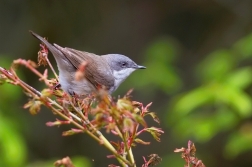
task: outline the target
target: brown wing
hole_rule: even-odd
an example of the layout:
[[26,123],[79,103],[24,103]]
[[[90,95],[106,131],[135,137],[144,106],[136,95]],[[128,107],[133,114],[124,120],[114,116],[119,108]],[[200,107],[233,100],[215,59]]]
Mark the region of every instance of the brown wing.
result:
[[108,89],[114,86],[114,78],[113,76],[110,68],[106,61],[102,59],[103,58],[99,56],[92,53],[90,53],[69,48],[63,48],[58,45],[54,44],[55,47],[60,50],[76,69],[78,69],[80,65],[83,61],[87,61],[87,65],[85,71],[85,78],[89,80],[89,82],[90,82],[97,87],[101,86],[102,85],[106,87]]

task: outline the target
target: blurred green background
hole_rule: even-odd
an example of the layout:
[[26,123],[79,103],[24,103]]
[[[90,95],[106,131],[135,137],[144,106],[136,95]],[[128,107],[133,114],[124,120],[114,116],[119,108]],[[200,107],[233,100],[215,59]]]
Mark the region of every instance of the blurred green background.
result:
[[[202,159],[206,166],[251,167],[252,163],[252,47],[252,0],[191,0],[169,1],[159,0],[119,1],[115,0],[103,1],[95,0],[91,1],[43,0],[38,1],[26,0],[0,0],[0,66],[8,68],[13,60],[18,58],[29,59],[36,61],[39,48],[39,42],[29,34],[28,30],[32,30],[43,36],[48,37],[50,42],[98,54],[117,53],[127,55],[139,64],[146,66],[146,70],[136,71],[127,79],[113,95],[124,95],[130,88],[134,88],[133,99],[145,103],[153,102],[151,110],[156,112],[161,119],[161,127],[165,130],[165,134],[161,136],[161,143],[155,142],[149,134],[141,136],[146,140],[153,143],[149,146],[139,146],[133,149],[138,165],[143,163],[142,157],[154,153],[159,154],[163,159],[160,167],[172,166],[182,167],[184,163],[179,154],[172,153],[175,148],[186,147],[188,139],[194,141],[196,145],[198,158]],[[85,134],[66,137],[61,137],[61,133],[70,127],[48,127],[44,124],[55,119],[53,114],[45,108],[36,116],[30,115],[27,110],[23,109],[23,104],[27,102],[27,98],[19,87],[5,84],[0,87],[0,167],[40,167],[52,166],[53,161],[69,155],[76,166],[97,167],[105,166],[116,161],[105,157],[110,153]],[[18,72],[21,78],[39,90],[43,89],[44,85],[38,81],[37,77],[24,67],[19,67]],[[158,126],[152,121],[148,119],[148,126]],[[50,59],[56,68],[55,62],[51,55]],[[44,67],[39,67],[42,72]]]

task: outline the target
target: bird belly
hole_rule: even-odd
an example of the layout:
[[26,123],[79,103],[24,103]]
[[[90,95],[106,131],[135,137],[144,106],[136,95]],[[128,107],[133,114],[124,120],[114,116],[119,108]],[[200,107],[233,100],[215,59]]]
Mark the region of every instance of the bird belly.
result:
[[[75,74],[69,75],[71,74],[66,74],[64,73],[63,75],[59,74],[59,80],[61,87],[63,90],[71,95],[76,94],[81,96],[82,95],[87,95],[95,91],[96,90],[94,86],[85,78],[84,78],[80,80],[76,80],[74,77],[74,75]],[[73,77],[67,77],[69,76],[73,76]]]

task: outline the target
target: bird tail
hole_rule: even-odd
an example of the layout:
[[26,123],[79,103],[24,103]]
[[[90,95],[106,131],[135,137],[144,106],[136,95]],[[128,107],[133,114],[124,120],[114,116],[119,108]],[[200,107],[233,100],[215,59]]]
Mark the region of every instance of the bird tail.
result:
[[61,55],[63,54],[54,46],[50,43],[44,38],[34,32],[30,30],[29,32],[35,37],[39,40],[44,44],[46,45],[46,46],[50,51],[56,59]]

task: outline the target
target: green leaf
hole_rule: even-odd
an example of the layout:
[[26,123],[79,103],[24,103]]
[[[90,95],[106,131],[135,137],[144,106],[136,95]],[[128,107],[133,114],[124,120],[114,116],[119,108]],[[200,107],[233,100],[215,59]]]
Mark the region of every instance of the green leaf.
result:
[[131,131],[129,132],[133,133],[135,126],[134,127],[135,123],[131,120],[133,119],[128,118],[124,118],[123,121],[123,130],[127,131]]
[[118,99],[117,104],[117,109],[122,110],[132,110],[133,107],[131,101],[128,100],[124,98],[120,98],[122,99]]
[[193,90],[183,95],[176,101],[174,106],[173,111],[177,115],[183,116],[186,115],[193,110],[203,105],[208,103],[208,102],[212,101],[213,97],[213,95],[211,91],[208,88],[204,87],[200,87],[198,88]]
[[133,117],[136,121],[138,123],[145,127],[147,127],[147,125],[143,117],[137,114],[132,113],[134,114],[132,114]]
[[227,84],[228,84],[235,87],[242,89],[247,88],[250,84],[251,86],[252,80],[252,68],[250,67],[245,67],[240,69],[239,69],[233,72],[228,75],[226,80]]
[[7,78],[2,74],[0,72],[0,85],[1,85],[5,83],[6,83]]
[[[176,42],[169,38],[163,38],[159,39],[150,44],[150,46],[145,50],[146,59],[143,64],[147,67],[146,72],[145,70],[141,72],[135,73],[127,79],[125,84],[129,83],[131,86],[134,82],[134,88],[140,89],[144,90],[142,94],[156,94],[155,90],[161,90],[168,94],[174,93],[180,89],[183,85],[182,81],[178,75],[177,70],[173,65],[173,62],[175,62],[178,55],[179,50]],[[151,87],[153,89],[148,89]]]
[[157,113],[151,112],[146,114],[149,115],[153,118],[153,120],[159,124],[160,124],[160,121],[157,115],[155,114]]
[[[73,156],[75,157],[70,157],[74,166],[77,167],[90,167],[92,166],[90,160],[87,158],[83,156]],[[37,161],[33,162],[26,166],[27,167],[52,167],[55,161],[57,161],[57,159],[50,159],[52,160],[42,161]]]
[[53,93],[54,92],[50,89],[46,88],[45,90],[44,88],[41,92],[41,97],[43,98],[51,96]]
[[151,44],[150,45],[147,49],[146,51],[147,59],[148,62],[152,62],[154,60],[158,60],[158,62],[163,62],[170,63],[174,61],[178,54],[178,47],[175,42],[175,41],[170,38],[162,38],[158,39]]
[[27,101],[29,102],[24,105],[24,108],[29,108],[30,113],[33,115],[37,114],[39,111],[40,111],[42,102],[34,99],[33,99],[29,101]]
[[159,136],[162,135],[160,134],[165,132],[159,128],[153,127],[149,127],[151,128],[147,128],[144,130],[150,132],[150,133],[154,138],[156,141],[160,142],[160,139]]
[[239,131],[235,131],[228,139],[228,141],[225,147],[224,154],[227,158],[231,158],[232,159],[234,158],[240,154],[244,152],[252,149],[252,124],[244,124]]
[[87,167],[91,167],[92,166],[90,161],[89,158],[83,157],[83,155],[81,156],[75,156],[71,158],[71,159],[73,163],[76,167],[82,167],[80,166]]
[[24,166],[24,163],[26,159],[27,153],[26,147],[22,137],[20,136],[22,135],[17,132],[17,128],[13,126],[13,122],[10,120],[0,115],[0,141],[1,145],[0,154],[0,166],[6,166],[11,167]]
[[197,76],[199,76],[203,81],[220,80],[233,69],[236,63],[236,59],[232,52],[228,50],[222,49],[220,50],[218,50],[208,55],[203,62],[202,61],[196,69]]
[[248,117],[252,115],[252,100],[250,96],[243,91],[234,87],[227,85],[223,85],[222,90],[223,91],[219,92],[219,96],[218,96],[220,101],[222,101],[227,104],[232,106],[238,112],[240,116],[244,117]]
[[189,137],[192,137],[201,142],[206,142],[208,141],[218,133],[221,131],[225,131],[231,129],[237,125],[239,120],[239,118],[237,118],[237,115],[226,107],[226,108],[221,105],[223,107],[220,107],[216,106],[217,108],[218,109],[210,114],[207,112],[203,110],[199,110],[199,112],[195,113],[195,114],[180,118],[177,122],[174,127],[174,132],[179,138],[183,138],[185,139]]
[[151,142],[147,142],[142,140],[138,138],[137,137],[134,141],[137,143],[145,145],[149,145],[150,143]]
[[234,49],[239,53],[245,58],[250,57],[252,56],[252,34],[250,34],[246,36],[234,44]]
[[86,132],[80,129],[76,129],[72,128],[71,130],[64,131],[62,134],[62,136],[69,136],[74,135],[79,133],[83,133]]

